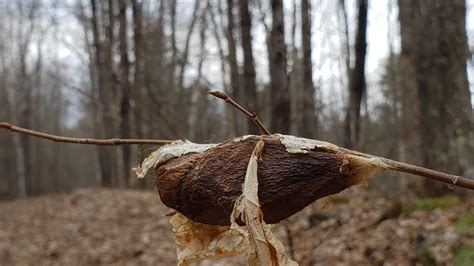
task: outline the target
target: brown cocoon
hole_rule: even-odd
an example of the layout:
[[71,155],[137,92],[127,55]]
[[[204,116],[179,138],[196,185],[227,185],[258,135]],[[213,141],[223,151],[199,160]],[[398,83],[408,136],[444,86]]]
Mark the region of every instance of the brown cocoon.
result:
[[[184,155],[166,162],[156,167],[156,179],[161,199],[165,205],[176,210],[197,222],[214,225],[229,225],[231,212],[235,201],[242,193],[242,188],[248,163],[253,150],[257,142],[257,137],[253,136],[244,140],[236,141],[229,141],[203,152]],[[258,165],[258,193],[265,222],[270,224],[277,223],[301,210],[309,204],[320,198],[337,193],[358,182],[359,178],[343,154],[335,150],[323,148],[315,148],[305,153],[290,153],[278,138],[267,138],[265,142],[261,160]]]

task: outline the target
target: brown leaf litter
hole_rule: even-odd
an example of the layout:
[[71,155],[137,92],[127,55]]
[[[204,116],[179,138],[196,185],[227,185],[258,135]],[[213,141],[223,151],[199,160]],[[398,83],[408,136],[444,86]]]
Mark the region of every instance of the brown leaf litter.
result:
[[[100,265],[104,264],[121,265],[176,265],[176,245],[167,214],[169,210],[160,201],[156,192],[95,188],[78,190],[68,194],[48,195],[22,200],[0,202],[0,261],[2,265]],[[281,223],[289,227],[293,237],[296,261],[301,265],[416,265],[427,255],[437,265],[453,265],[454,254],[461,245],[473,245],[473,234],[463,235],[456,231],[453,224],[459,216],[474,209],[474,198],[468,198],[451,208],[428,211],[419,210],[399,215],[397,203],[363,187],[356,187],[334,196],[329,207],[323,208],[324,199],[308,207],[296,215]],[[246,256],[241,255],[193,263],[197,265],[246,265]],[[282,241],[287,249],[285,230],[280,224],[273,227],[276,237]]]

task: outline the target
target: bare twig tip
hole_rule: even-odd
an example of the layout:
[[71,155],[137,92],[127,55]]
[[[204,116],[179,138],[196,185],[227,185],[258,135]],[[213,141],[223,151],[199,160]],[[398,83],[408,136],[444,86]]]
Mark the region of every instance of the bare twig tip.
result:
[[229,97],[225,92],[219,91],[209,91],[209,95],[210,94],[218,98],[225,100],[227,100],[228,96]]
[[246,115],[253,121],[263,134],[268,135],[270,135],[270,133],[265,127],[259,119],[256,113],[254,112],[252,113],[243,107],[224,92],[220,91],[209,91],[209,95],[210,94],[227,102]]

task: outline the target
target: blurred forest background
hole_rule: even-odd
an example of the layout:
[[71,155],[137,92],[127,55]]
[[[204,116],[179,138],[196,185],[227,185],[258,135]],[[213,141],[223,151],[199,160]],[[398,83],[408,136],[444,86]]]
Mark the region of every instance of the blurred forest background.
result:
[[[470,0],[372,0],[300,0],[177,0],[68,0],[0,0],[0,119],[22,127],[64,136],[106,138],[188,139],[194,142],[219,142],[238,135],[259,133],[256,127],[244,116],[222,102],[207,95],[208,90],[223,90],[247,108],[256,112],[271,131],[324,140],[346,147],[467,177],[474,177],[474,133],[473,100],[474,2]],[[0,198],[11,198],[66,191],[85,186],[152,188],[154,180],[140,181],[131,176],[130,169],[157,147],[149,146],[100,147],[54,143],[1,130],[0,135]],[[445,185],[408,176],[390,177],[385,176],[375,180],[373,187],[388,193],[419,193],[437,195],[452,191]]]

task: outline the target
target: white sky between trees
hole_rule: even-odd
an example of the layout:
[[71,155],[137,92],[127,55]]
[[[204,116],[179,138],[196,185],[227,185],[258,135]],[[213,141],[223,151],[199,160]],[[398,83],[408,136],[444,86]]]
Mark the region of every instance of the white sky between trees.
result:
[[[346,93],[344,64],[340,39],[343,30],[337,16],[338,8],[337,1],[331,0],[312,1],[312,14],[313,76],[315,84],[320,91],[317,97],[321,97],[326,106],[331,106],[340,110],[345,104]],[[88,58],[83,46],[83,29],[72,13],[75,9],[75,0],[59,1],[59,5],[52,7],[53,0],[44,0],[42,6],[49,14],[53,14],[58,23],[56,32],[47,34],[43,43],[49,53],[55,53],[54,57],[63,63],[67,81],[65,85],[70,105],[68,113],[67,126],[72,127],[82,116],[80,109],[80,100],[73,100],[82,96],[67,87],[80,87],[83,82],[88,80],[87,62]],[[368,103],[369,110],[377,103],[383,101],[379,83],[384,70],[384,64],[391,45],[394,52],[400,52],[400,45],[397,0],[369,0],[368,23],[368,42],[366,72],[367,77]],[[256,64],[257,82],[261,83],[269,81],[268,68],[268,60],[265,42],[264,28],[259,20],[261,13],[257,10],[252,10],[254,56]],[[210,30],[207,34],[207,50],[204,75],[206,79],[216,89],[223,89],[218,51],[213,34]],[[177,0],[177,14],[182,16],[177,19],[177,40],[179,49],[182,49],[186,32],[190,21],[194,4],[194,0]],[[198,47],[199,37],[198,27],[196,27],[192,42],[194,49],[191,50],[190,61],[186,74],[186,80],[189,84],[196,76],[196,66],[200,51]],[[474,51],[474,0],[467,0],[467,32],[470,49]],[[355,34],[357,14],[356,5],[356,0],[346,0],[349,19],[350,40],[352,45]],[[291,44],[290,36],[292,20],[293,0],[284,0],[287,44]],[[474,96],[474,72],[473,57],[468,66],[471,92]],[[296,46],[301,47],[300,21],[297,21]],[[37,56],[37,49],[36,44],[33,40],[30,50],[33,58]],[[271,13],[267,11],[267,24],[271,26]],[[298,0],[297,20],[300,20],[300,4]],[[0,6],[8,4],[8,0],[0,0]],[[240,63],[243,59],[240,48],[238,54]],[[269,5],[263,8],[269,11]]]

